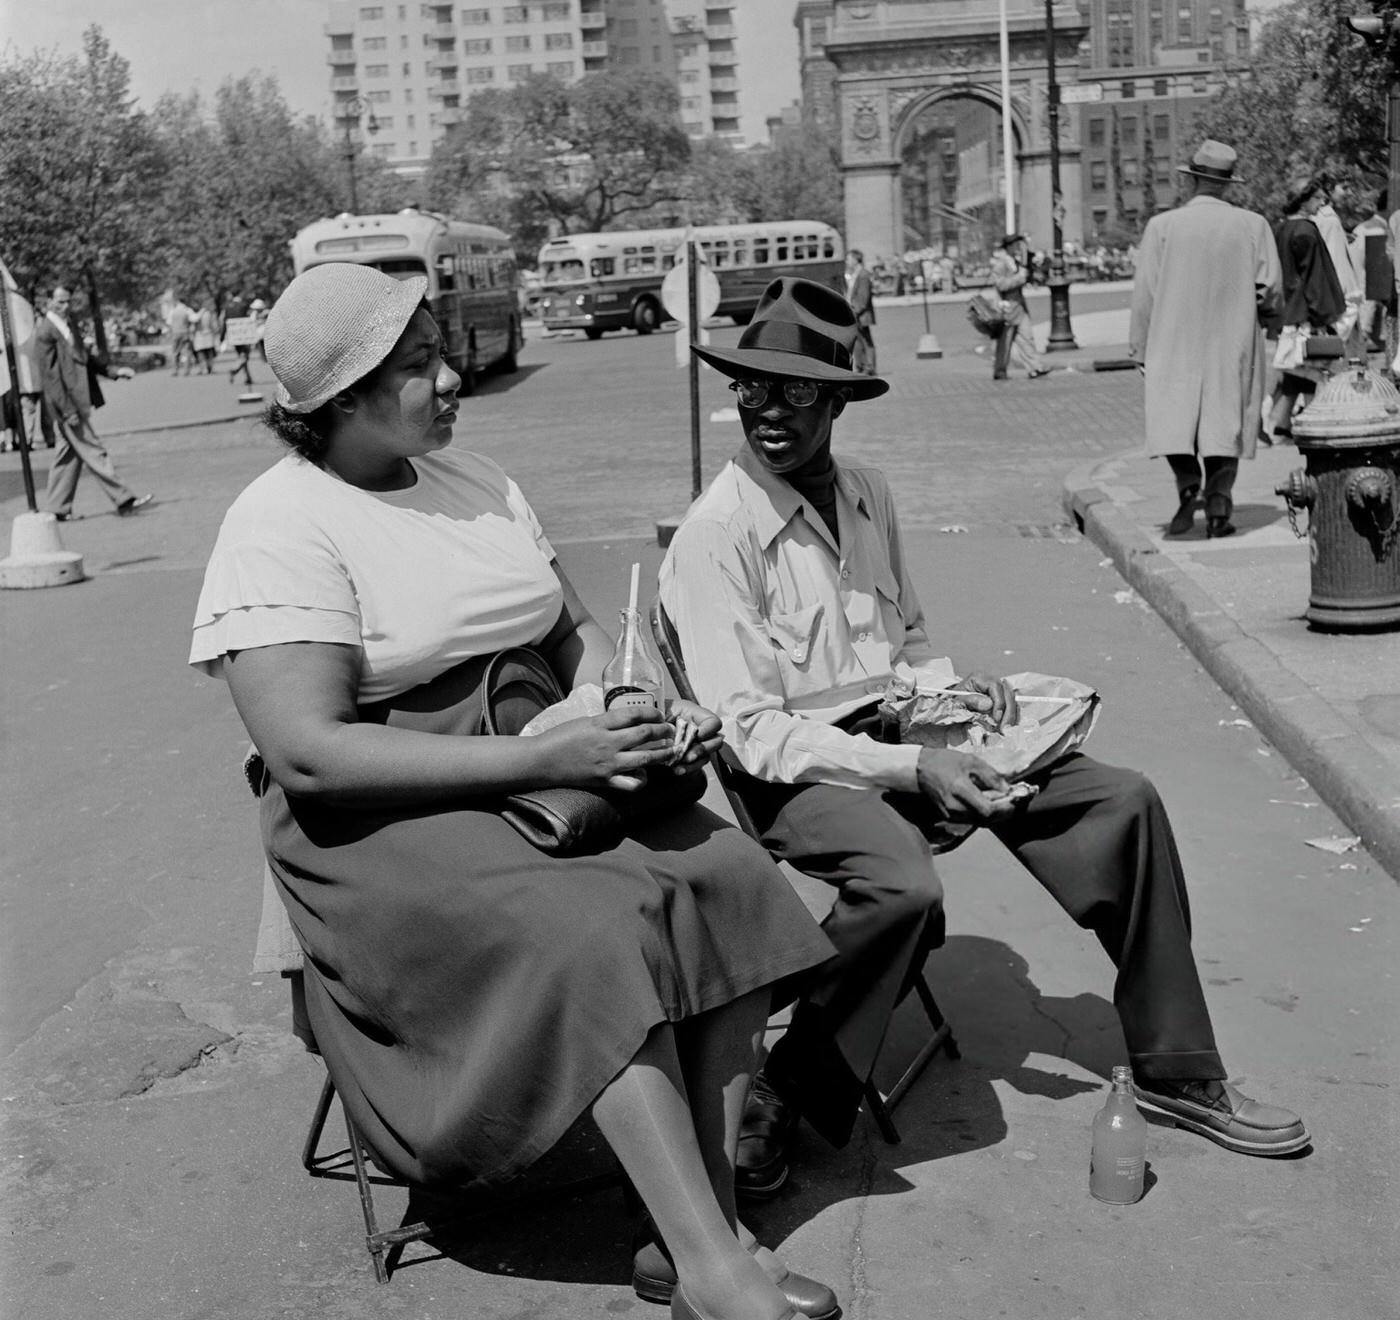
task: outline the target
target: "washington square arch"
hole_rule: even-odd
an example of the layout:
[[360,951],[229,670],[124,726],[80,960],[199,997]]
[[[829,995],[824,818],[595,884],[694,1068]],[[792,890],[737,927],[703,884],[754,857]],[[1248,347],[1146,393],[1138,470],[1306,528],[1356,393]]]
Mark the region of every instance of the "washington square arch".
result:
[[[998,0],[837,0],[819,7],[827,17],[824,57],[835,70],[830,105],[839,126],[847,243],[871,256],[926,249],[966,260],[983,260],[1005,231]],[[1046,5],[1030,0],[1007,0],[1015,228],[1028,234],[1034,247],[1049,249],[1053,238]],[[1075,137],[1075,116],[1061,112],[1059,129],[1062,238],[1081,241],[1079,145]],[[1062,90],[1076,81],[1080,45],[1088,30],[1075,4],[1054,7],[1055,77]]]

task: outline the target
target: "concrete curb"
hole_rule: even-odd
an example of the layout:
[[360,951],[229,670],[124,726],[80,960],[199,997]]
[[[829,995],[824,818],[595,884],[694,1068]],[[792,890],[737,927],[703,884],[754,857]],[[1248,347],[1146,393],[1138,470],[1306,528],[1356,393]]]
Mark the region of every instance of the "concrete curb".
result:
[[1381,755],[1357,737],[1342,714],[1283,665],[1263,644],[1246,634],[1201,587],[1166,557],[1098,484],[1094,474],[1103,464],[1121,460],[1122,455],[1084,465],[1069,473],[1063,485],[1063,507],[1084,533],[1111,557],[1121,577],[1145,599],[1183,641],[1214,680],[1232,697],[1254,724],[1350,828],[1389,875],[1400,880],[1400,801],[1378,801],[1377,788],[1392,779],[1393,769]]

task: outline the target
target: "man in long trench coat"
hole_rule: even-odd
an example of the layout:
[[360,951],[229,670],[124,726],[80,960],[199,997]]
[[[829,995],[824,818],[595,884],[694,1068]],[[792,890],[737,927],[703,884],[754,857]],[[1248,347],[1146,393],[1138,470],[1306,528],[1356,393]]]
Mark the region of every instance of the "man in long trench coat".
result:
[[1235,179],[1236,153],[1228,145],[1207,139],[1181,173],[1189,179],[1193,194],[1182,207],[1150,218],[1141,241],[1133,293],[1130,335],[1131,353],[1145,371],[1145,404],[1148,453],[1167,457],[1175,477],[1180,505],[1167,530],[1176,537],[1192,531],[1198,497],[1204,497],[1208,538],[1232,535],[1232,493],[1240,457],[1253,458],[1260,427],[1266,360],[1262,327],[1278,314],[1282,298],[1280,263],[1271,230],[1262,216],[1227,203],[1222,194]]

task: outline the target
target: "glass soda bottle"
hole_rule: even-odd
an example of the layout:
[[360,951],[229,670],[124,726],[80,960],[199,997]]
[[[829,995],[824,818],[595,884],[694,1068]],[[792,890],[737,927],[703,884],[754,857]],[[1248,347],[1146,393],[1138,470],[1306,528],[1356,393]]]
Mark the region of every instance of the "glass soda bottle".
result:
[[1130,1204],[1140,1200],[1144,1192],[1147,1123],[1138,1109],[1133,1090],[1131,1068],[1120,1064],[1112,1070],[1112,1088],[1105,1104],[1093,1119],[1090,1179],[1090,1192],[1096,1199],[1113,1204]]
[[655,653],[638,609],[626,607],[620,611],[618,640],[613,657],[603,669],[604,708],[649,708],[660,712],[662,708],[663,672],[661,664]]

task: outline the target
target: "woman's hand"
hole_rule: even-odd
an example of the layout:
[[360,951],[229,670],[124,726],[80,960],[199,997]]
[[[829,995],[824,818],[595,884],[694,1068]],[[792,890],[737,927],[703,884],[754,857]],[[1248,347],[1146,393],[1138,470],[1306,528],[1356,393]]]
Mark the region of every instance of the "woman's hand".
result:
[[673,728],[654,711],[634,709],[614,709],[597,716],[569,721],[526,741],[537,743],[546,754],[542,768],[542,784],[596,788],[606,787],[630,791],[640,787],[644,770],[672,764]]
[[669,704],[668,718],[674,729],[672,744],[672,763],[677,773],[684,773],[688,767],[704,763],[722,747],[721,722],[718,716],[693,702],[677,698]]

